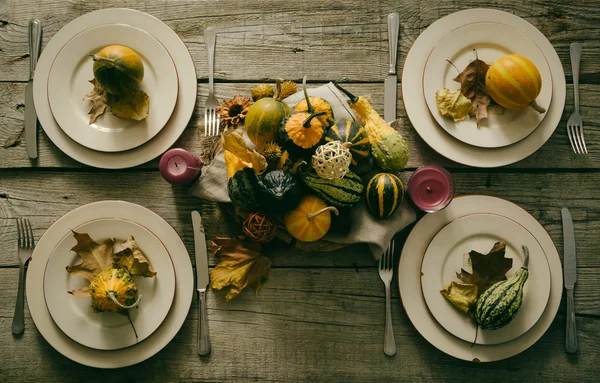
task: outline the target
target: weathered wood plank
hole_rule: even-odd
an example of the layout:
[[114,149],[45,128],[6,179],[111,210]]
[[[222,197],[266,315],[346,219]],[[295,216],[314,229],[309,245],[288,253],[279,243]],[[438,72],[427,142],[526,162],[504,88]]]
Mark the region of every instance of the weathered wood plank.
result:
[[[375,270],[350,270],[330,269],[312,270],[272,270],[270,282],[257,294],[246,292],[233,301],[226,303],[221,293],[208,292],[209,322],[213,347],[211,358],[199,359],[196,353],[197,310],[192,309],[181,331],[161,353],[140,365],[119,371],[120,376],[152,381],[316,381],[359,381],[364,382],[401,381],[454,381],[459,376],[467,376],[476,380],[506,381],[551,381],[556,382],[591,381],[600,361],[596,336],[600,328],[600,319],[591,317],[577,317],[581,353],[576,358],[578,368],[572,369],[571,360],[564,355],[564,318],[561,313],[540,341],[522,354],[501,362],[482,365],[458,361],[440,352],[426,342],[411,325],[400,303],[396,289],[392,301],[392,312],[398,352],[394,358],[386,358],[382,352],[385,302],[382,285]],[[0,372],[6,381],[100,381],[115,375],[115,371],[101,371],[80,366],[61,356],[45,342],[26,313],[26,330],[22,337],[13,337],[10,333],[12,292],[4,284],[0,289],[0,340],[4,346],[3,359]],[[3,269],[0,274],[9,283],[15,282],[17,271]]]
[[[537,152],[524,160],[509,167],[514,168],[600,168],[600,129],[600,85],[581,85],[581,108],[586,127],[586,142],[590,154],[586,156],[578,156],[573,154],[566,132],[566,121],[573,109],[572,86],[568,87],[567,105],[560,125],[547,143]],[[20,143],[13,147],[6,148],[2,147],[6,140],[20,133],[24,127],[23,116],[24,83],[0,83],[0,168],[47,167],[74,168],[85,167],[64,154],[50,141],[41,128],[39,128],[39,157],[37,161],[30,161],[26,152],[26,142],[23,134]],[[436,163],[449,167],[463,167],[440,156],[421,139],[412,127],[404,111],[400,92],[396,111],[402,122],[400,128],[409,145],[411,158],[408,167],[415,168],[423,164]],[[183,147],[196,153],[201,153],[202,147],[200,136],[204,125],[203,117],[204,111],[203,107],[208,93],[207,84],[201,83],[199,86],[196,110],[187,128],[175,146]],[[376,110],[383,113],[383,86],[379,84],[348,84],[347,89],[358,94],[369,95]],[[215,85],[218,99],[230,98],[235,94],[249,94],[253,83],[224,83]],[[158,160],[141,165],[145,168],[157,168]]]
[[[164,181],[157,172],[77,172],[73,173],[53,172],[3,171],[0,175],[0,244],[0,266],[17,266],[15,217],[30,217],[37,239],[58,218],[78,206],[95,201],[109,199],[125,200],[146,206],[159,214],[174,226],[193,255],[193,235],[190,216],[192,210],[199,209],[203,212],[209,236],[234,234],[237,229],[222,211],[189,194],[186,187],[172,187]],[[558,173],[554,174],[486,173],[455,173],[457,194],[485,194],[499,196],[520,204],[542,222],[557,245],[558,249],[562,249],[562,228],[559,208],[566,205],[570,208],[575,221],[575,234],[577,239],[578,263],[580,267],[600,268],[600,260],[597,256],[597,250],[600,246],[600,237],[593,234],[600,230],[600,197],[597,192],[597,174]],[[278,247],[269,251],[275,267],[321,267],[332,266],[355,267],[374,267],[375,263],[365,246],[358,245],[325,254],[301,252]],[[406,172],[400,175],[405,183],[411,173]],[[211,264],[215,264],[216,260],[210,259]]]
[[258,79],[266,77],[300,77],[298,73],[311,75],[313,79],[330,80],[346,77],[356,81],[382,81],[387,73],[388,55],[386,15],[393,11],[399,12],[401,25],[399,52],[400,64],[413,43],[424,29],[439,18],[459,10],[477,7],[490,7],[514,13],[526,19],[537,27],[550,39],[561,58],[566,74],[570,73],[568,55],[570,42],[582,41],[585,51],[582,67],[582,82],[600,83],[599,42],[589,31],[597,28],[600,15],[592,2],[570,1],[551,3],[543,1],[521,2],[517,0],[448,2],[441,1],[396,2],[391,0],[376,2],[346,1],[342,3],[335,1],[288,3],[264,0],[253,4],[250,10],[235,0],[220,2],[217,8],[211,2],[183,1],[159,1],[142,3],[129,0],[118,0],[107,2],[70,2],[48,1],[24,8],[18,0],[7,0],[0,7],[0,61],[3,65],[0,81],[26,80],[28,75],[27,22],[32,18],[41,18],[44,24],[44,44],[62,27],[73,19],[88,12],[110,6],[135,8],[153,15],[164,21],[180,35],[187,45],[194,59],[199,77],[206,77],[207,67],[203,35],[204,28],[214,26],[219,28],[215,68],[217,78],[235,80]]

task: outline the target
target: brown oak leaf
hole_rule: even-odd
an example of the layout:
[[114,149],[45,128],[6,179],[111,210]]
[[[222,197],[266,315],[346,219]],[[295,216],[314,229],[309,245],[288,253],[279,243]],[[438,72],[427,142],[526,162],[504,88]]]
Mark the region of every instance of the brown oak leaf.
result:
[[248,239],[232,238],[224,238],[218,237],[213,240],[214,254],[220,258],[219,262],[210,273],[211,285],[212,289],[219,290],[229,286],[226,296],[227,301],[237,297],[246,286],[251,285],[257,293],[268,279],[268,272],[271,266],[271,260],[261,254],[261,245]]
[[102,115],[107,109],[109,100],[107,92],[99,85],[95,79],[93,79],[88,81],[94,86],[93,90],[84,96],[84,100],[92,101],[92,106],[88,113],[90,117],[89,123],[90,125],[94,123],[98,116]]
[[113,256],[115,266],[126,269],[131,275],[141,275],[145,277],[154,277],[156,273],[141,250],[138,247],[133,236],[131,236],[121,245],[125,248]]
[[472,284],[477,286],[477,294],[479,296],[495,283],[501,281],[506,280],[506,273],[512,268],[513,260],[505,257],[506,243],[502,242],[496,242],[488,254],[482,254],[474,250],[469,253],[472,266],[472,274],[462,269],[460,273],[457,273],[457,277],[466,284]]

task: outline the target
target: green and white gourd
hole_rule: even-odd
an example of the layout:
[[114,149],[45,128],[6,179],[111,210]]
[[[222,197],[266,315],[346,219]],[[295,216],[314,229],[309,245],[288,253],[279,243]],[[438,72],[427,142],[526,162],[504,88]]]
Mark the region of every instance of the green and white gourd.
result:
[[516,315],[522,304],[524,285],[528,278],[529,274],[528,266],[529,258],[529,252],[526,246],[523,246],[525,257],[523,266],[515,273],[513,277],[507,280],[499,282],[493,285],[482,294],[477,301],[475,318],[479,327],[483,329],[494,330],[505,326],[511,322]]

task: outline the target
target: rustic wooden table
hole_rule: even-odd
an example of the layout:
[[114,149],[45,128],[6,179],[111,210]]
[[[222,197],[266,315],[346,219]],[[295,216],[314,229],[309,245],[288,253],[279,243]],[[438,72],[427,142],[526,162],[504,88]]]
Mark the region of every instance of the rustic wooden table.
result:
[[[599,34],[600,10],[598,0],[552,2],[509,0],[448,2],[441,0],[417,1],[356,1],[284,2],[263,0],[251,6],[239,0],[224,1],[162,0],[147,2],[114,0],[96,2],[51,0],[31,2],[0,0],[0,253],[0,382],[34,381],[47,382],[124,380],[167,381],[482,381],[593,381],[600,370],[600,285],[600,235],[600,128],[600,45]],[[412,149],[405,180],[418,165],[436,163],[449,168],[455,176],[458,194],[477,193],[504,197],[520,204],[544,224],[562,254],[561,206],[568,206],[574,216],[578,255],[578,282],[575,293],[580,352],[569,356],[564,351],[565,310],[564,301],[552,326],[536,345],[519,355],[501,362],[482,364],[459,361],[438,351],[417,333],[401,307],[397,289],[393,289],[393,316],[398,352],[392,359],[382,353],[384,322],[384,290],[375,263],[364,245],[325,254],[305,253],[282,249],[274,252],[270,281],[258,295],[250,291],[226,304],[222,294],[208,293],[208,304],[213,351],[209,358],[199,358],[196,353],[197,310],[192,309],[181,331],[166,348],[148,361],[116,372],[83,367],[63,357],[45,342],[26,311],[26,328],[23,336],[13,336],[10,331],[18,276],[16,217],[30,217],[36,239],[59,217],[82,204],[105,199],[122,199],[153,209],[175,227],[193,255],[190,211],[200,208],[207,219],[209,236],[230,233],[217,208],[188,194],[187,188],[169,186],[159,175],[156,160],[134,169],[105,172],[78,164],[57,149],[40,128],[38,161],[28,160],[23,132],[24,90],[29,71],[27,25],[30,18],[40,18],[44,24],[43,46],[64,24],[85,13],[105,7],[133,7],[162,19],[182,37],[194,58],[199,79],[196,112],[176,146],[200,153],[203,144],[200,135],[202,108],[207,92],[207,63],[202,31],[209,26],[219,27],[216,55],[217,96],[221,99],[248,90],[265,76],[298,79],[305,75],[319,82],[348,77],[350,90],[358,94],[370,94],[377,110],[383,112],[383,80],[388,66],[386,14],[395,11],[401,15],[400,64],[418,35],[435,20],[460,9],[487,6],[515,13],[538,27],[552,42],[562,61],[567,78],[567,103],[560,126],[546,144],[534,155],[510,167],[488,170],[466,168],[440,157],[420,139],[409,124],[400,99],[397,106],[403,134]],[[574,40],[583,43],[580,90],[589,156],[573,155],[564,125],[573,107],[569,47]],[[14,135],[21,139],[12,145],[1,146]]]

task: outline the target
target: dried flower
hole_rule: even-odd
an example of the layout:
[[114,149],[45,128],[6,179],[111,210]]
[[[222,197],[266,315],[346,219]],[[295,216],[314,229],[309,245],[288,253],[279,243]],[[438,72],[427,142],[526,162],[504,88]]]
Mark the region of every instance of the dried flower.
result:
[[221,121],[221,125],[225,127],[236,127],[244,121],[247,112],[252,103],[248,97],[238,95],[234,95],[232,99],[222,101],[217,109],[217,113],[219,114]]

